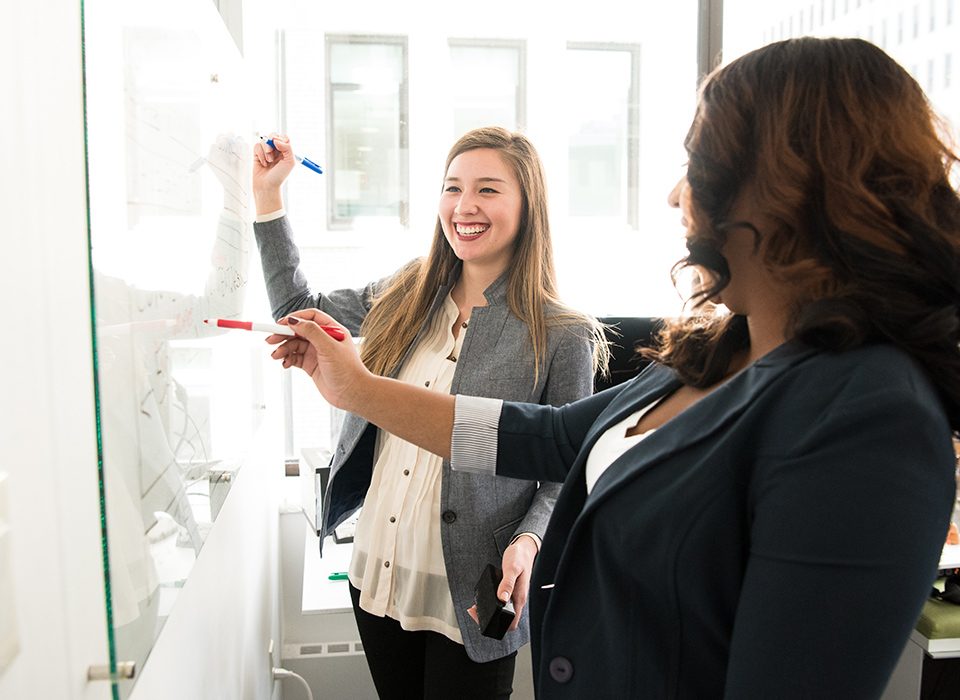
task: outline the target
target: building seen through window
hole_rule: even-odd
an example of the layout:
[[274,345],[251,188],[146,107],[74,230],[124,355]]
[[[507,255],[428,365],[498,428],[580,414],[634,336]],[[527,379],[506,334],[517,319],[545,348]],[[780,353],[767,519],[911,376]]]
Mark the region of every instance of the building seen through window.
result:
[[[909,71],[925,91],[935,109],[951,122],[954,134],[960,121],[960,96],[952,76],[953,57],[960,46],[960,24],[955,17],[955,0],[878,0],[857,4],[841,15],[823,15],[824,3],[820,3],[817,26],[811,30],[784,32],[782,19],[810,7],[808,0],[787,0],[775,3],[761,2],[757,0],[724,0],[724,60],[728,61],[754,48],[769,42],[800,35],[860,37],[877,44]],[[895,32],[888,34],[887,26],[895,26]]]

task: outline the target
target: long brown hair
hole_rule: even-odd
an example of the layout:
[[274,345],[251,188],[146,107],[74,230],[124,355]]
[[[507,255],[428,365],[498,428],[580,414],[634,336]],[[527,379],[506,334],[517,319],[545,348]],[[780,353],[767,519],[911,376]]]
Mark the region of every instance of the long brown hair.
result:
[[[719,251],[731,227],[753,228],[762,260],[796,293],[787,335],[817,347],[841,351],[876,341],[892,342],[913,356],[941,390],[955,427],[960,424],[960,199],[949,178],[959,162],[942,124],[914,79],[879,48],[861,39],[802,39],[777,42],[745,55],[707,77],[686,143],[693,215],[698,225],[688,244],[690,254],[677,265],[704,265],[714,283],[700,298],[709,298],[729,283],[729,272]],[[706,387],[723,377],[732,354],[749,344],[744,317],[728,316],[676,322],[665,333],[658,359],[676,368],[685,382]],[[748,222],[728,220],[735,199],[748,186],[758,209],[775,223],[761,234]]]
[[[539,155],[526,137],[499,127],[487,127],[469,131],[454,144],[447,157],[444,175],[458,154],[481,148],[496,150],[516,176],[522,192],[522,210],[507,282],[507,301],[511,312],[528,325],[535,362],[535,382],[545,362],[548,326],[585,327],[595,345],[595,367],[604,366],[609,352],[600,326],[595,320],[563,305],[558,297],[548,217],[546,186]],[[460,262],[446,240],[438,216],[430,251],[427,257],[409,264],[396,275],[388,286],[376,299],[361,328],[364,340],[360,357],[372,372],[385,375],[395,371],[430,310],[437,291],[443,284],[451,284]]]

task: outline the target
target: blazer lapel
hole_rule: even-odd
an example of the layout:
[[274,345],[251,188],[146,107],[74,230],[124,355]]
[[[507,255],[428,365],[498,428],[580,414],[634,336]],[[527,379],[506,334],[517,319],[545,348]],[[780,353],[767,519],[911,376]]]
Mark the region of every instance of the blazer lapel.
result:
[[[649,365],[645,371],[622,387],[607,389],[620,392],[597,418],[585,437],[577,459],[571,467],[563,484],[562,492],[558,498],[558,504],[550,523],[566,522],[571,524],[579,515],[586,499],[585,474],[586,461],[594,445],[601,435],[610,427],[623,419],[632,412],[681,386],[672,370],[659,365]],[[545,558],[542,550],[540,559]]]
[[[609,494],[616,492],[623,483],[663,462],[676,453],[708,439],[738,417],[779,375],[816,351],[793,343],[786,343],[762,358],[710,394],[687,409],[615,460],[597,482],[586,501],[580,518],[589,513]],[[663,380],[658,380],[652,392],[630,392],[632,396],[619,397],[627,400],[630,404],[622,407],[598,429],[600,433],[664,393]],[[591,434],[591,442],[600,436]]]

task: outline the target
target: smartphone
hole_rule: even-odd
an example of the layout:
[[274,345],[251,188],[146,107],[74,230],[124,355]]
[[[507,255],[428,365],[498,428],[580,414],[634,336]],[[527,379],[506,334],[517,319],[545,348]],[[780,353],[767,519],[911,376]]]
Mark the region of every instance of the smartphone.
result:
[[475,587],[475,599],[481,633],[485,636],[496,639],[502,639],[515,616],[515,612],[511,601],[503,602],[497,596],[497,591],[502,578],[502,569],[492,564],[487,564],[482,573]]

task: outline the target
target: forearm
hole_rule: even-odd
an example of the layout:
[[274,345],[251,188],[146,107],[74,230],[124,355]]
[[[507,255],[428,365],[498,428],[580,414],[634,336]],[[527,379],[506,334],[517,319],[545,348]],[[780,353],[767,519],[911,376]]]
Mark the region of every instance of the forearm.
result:
[[552,482],[541,482],[533,499],[526,515],[515,531],[515,537],[524,533],[528,533],[542,539],[544,535],[561,488],[563,484]]
[[455,399],[453,395],[437,393],[396,380],[375,375],[368,375],[360,381],[344,400],[343,408],[365,418],[382,429],[445,459],[450,459]]

